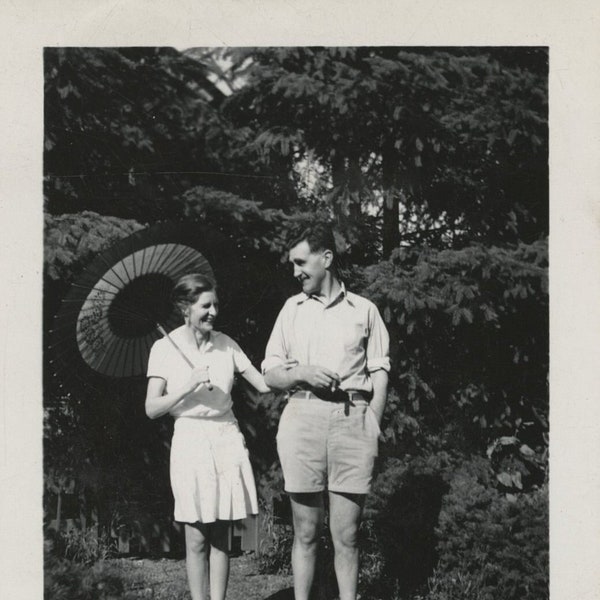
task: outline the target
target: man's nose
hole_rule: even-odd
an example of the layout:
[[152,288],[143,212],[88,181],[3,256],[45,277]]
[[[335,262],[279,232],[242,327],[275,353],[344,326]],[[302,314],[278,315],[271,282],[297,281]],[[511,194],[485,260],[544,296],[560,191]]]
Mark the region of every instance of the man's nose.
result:
[[298,277],[301,273],[301,272],[300,268],[296,265],[294,265],[294,277]]

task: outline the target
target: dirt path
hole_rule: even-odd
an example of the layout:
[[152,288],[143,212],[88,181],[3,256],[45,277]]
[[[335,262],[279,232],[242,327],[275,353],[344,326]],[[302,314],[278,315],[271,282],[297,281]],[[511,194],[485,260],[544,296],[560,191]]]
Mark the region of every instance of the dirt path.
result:
[[[189,600],[184,560],[166,559],[144,559],[124,558],[110,561],[121,572],[126,583],[127,598],[145,600]],[[254,560],[251,555],[243,555],[231,559],[231,569],[227,600],[293,600],[291,576],[269,575],[259,574]]]

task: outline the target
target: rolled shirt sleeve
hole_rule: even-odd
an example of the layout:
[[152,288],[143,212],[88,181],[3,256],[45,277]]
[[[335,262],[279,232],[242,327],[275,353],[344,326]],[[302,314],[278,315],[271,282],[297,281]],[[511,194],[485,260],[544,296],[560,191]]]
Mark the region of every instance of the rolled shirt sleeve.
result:
[[369,335],[367,343],[366,355],[367,363],[367,371],[372,372],[382,369],[388,372],[390,371],[389,344],[389,335],[379,311],[376,306],[372,304],[369,311]]

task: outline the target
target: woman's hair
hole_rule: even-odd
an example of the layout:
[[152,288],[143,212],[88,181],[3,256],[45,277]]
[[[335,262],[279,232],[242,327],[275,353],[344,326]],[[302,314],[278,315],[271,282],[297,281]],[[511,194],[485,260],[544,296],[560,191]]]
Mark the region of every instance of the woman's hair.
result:
[[204,292],[213,291],[217,291],[216,282],[210,278],[201,274],[193,273],[182,276],[176,283],[171,293],[171,299],[173,303],[184,316],[186,309],[197,301],[200,295]]

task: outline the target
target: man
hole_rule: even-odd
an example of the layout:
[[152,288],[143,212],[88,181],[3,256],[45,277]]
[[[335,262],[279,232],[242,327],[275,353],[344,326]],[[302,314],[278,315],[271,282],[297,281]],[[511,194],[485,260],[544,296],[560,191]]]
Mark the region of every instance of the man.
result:
[[288,248],[296,279],[302,284],[302,293],[288,299],[280,312],[268,343],[262,367],[266,383],[273,389],[289,390],[290,398],[282,415],[277,436],[278,451],[283,471],[286,491],[290,496],[294,528],[292,564],[296,600],[307,600],[313,582],[317,547],[324,516],[324,491],[328,492],[330,528],[334,547],[334,564],[341,600],[355,600],[358,575],[358,557],[357,537],[364,500],[370,488],[374,460],[377,454],[379,426],[386,401],[389,363],[389,337],[378,310],[372,302],[346,290],[337,275],[335,241],[331,231],[326,225],[316,225],[304,231]]

